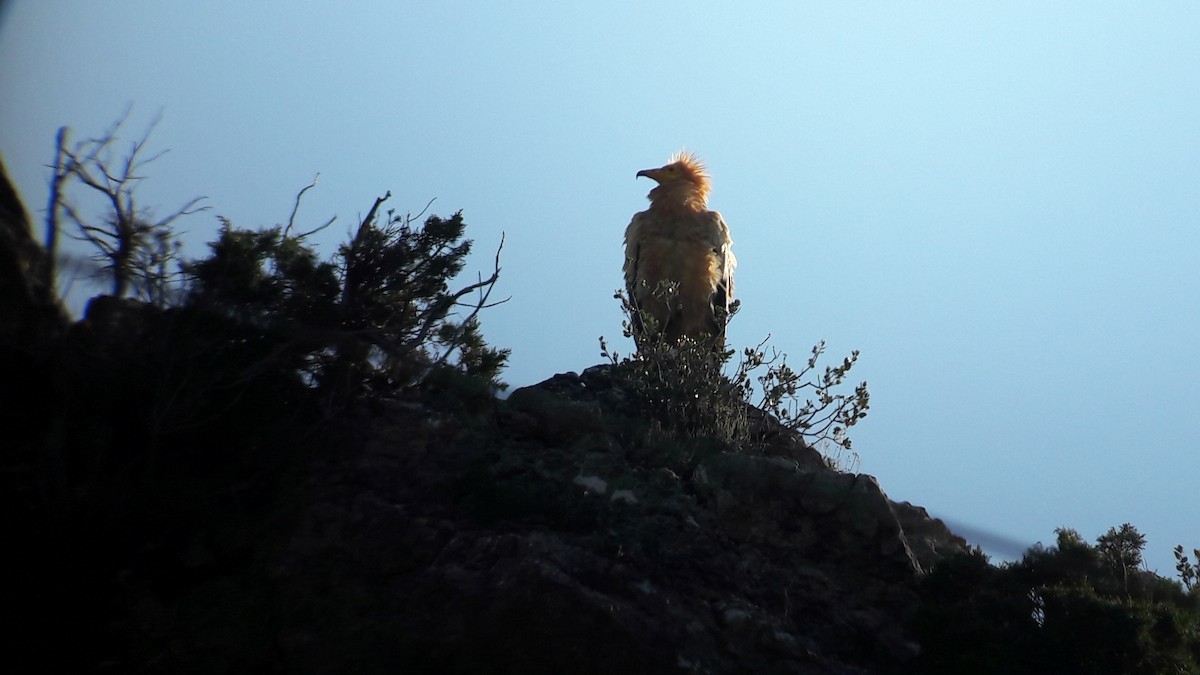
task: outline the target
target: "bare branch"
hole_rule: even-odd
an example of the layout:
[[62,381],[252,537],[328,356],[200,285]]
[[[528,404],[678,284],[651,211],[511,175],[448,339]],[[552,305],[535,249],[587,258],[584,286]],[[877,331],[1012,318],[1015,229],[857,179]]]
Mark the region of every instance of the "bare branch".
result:
[[411,222],[418,219],[425,214],[436,199],[436,197],[430,199],[425,206],[421,211],[414,215],[410,214],[406,214],[405,218],[406,222],[406,225]]
[[[475,305],[473,310],[462,323],[467,326],[476,319],[480,311],[487,306],[487,299],[490,295],[498,279],[501,270],[499,262],[505,239],[505,235],[503,231],[495,256],[493,274],[486,280],[480,279],[480,281],[460,291],[453,296],[455,300],[476,289],[480,289],[480,299]],[[460,348],[462,344],[450,345],[440,357],[425,372],[421,379],[427,378],[434,368],[441,366],[456,349]]]
[[206,196],[201,196],[192,199],[180,208],[171,214],[161,219],[149,226],[152,230],[159,230],[164,228],[180,217],[210,210],[211,206],[206,206],[195,208],[197,204],[206,199]]
[[331,217],[328,221],[314,229],[301,234],[296,237],[298,239],[304,239],[331,226],[336,221],[337,217],[336,215]]
[[294,225],[294,221],[299,209],[303,195],[309,190],[316,186],[319,180],[319,171],[314,177],[311,183],[300,190],[295,197],[295,203],[287,224],[282,235],[288,237]]
[[[413,338],[408,341],[408,345],[418,345],[423,343],[428,337],[430,331],[435,324],[446,315],[450,307],[454,305],[460,297],[484,287],[492,287],[498,279],[500,271],[499,260],[500,253],[503,247],[504,237],[502,236],[501,242],[497,250],[495,261],[495,268],[493,273],[489,278],[470,285],[449,296],[432,306],[430,310],[425,313],[421,329]],[[477,306],[473,312],[468,316],[468,321],[476,316],[480,308]],[[445,354],[439,362],[444,361]]]
[[[173,236],[170,227],[178,218],[208,209],[198,205],[205,197],[194,198],[166,216],[153,221],[148,213],[138,211],[135,190],[143,177],[138,174],[144,166],[163,156],[165,150],[146,158],[144,154],[150,136],[162,118],[161,110],[141,137],[129,145],[129,151],[119,160],[112,160],[112,149],[117,140],[117,133],[129,117],[130,106],[103,136],[78,143],[72,151],[66,148],[66,128],[60,129],[51,204],[48,215],[48,229],[57,230],[59,213],[65,213],[78,229],[79,238],[92,244],[98,251],[97,259],[110,261],[106,268],[112,274],[114,295],[121,296],[127,291],[131,280],[141,279],[153,284],[167,284],[173,277],[165,267],[174,258],[175,248],[168,242]],[[93,224],[69,201],[68,188],[76,182],[98,195],[106,203],[104,214],[99,217],[105,224]],[[154,298],[168,297],[164,287],[147,291]]]

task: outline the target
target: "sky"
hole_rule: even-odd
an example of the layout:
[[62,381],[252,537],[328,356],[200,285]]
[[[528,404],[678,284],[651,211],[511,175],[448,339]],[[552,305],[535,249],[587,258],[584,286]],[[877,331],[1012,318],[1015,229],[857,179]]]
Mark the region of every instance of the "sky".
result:
[[[1200,362],[1200,4],[1189,2],[616,2],[206,2],[13,0],[0,25],[0,153],[36,221],[43,215],[55,129],[69,125],[76,140],[99,134],[132,105],[125,138],[132,142],[161,113],[150,147],[170,151],[152,165],[138,194],[164,214],[201,194],[212,210],[179,220],[191,256],[203,257],[223,215],[244,228],[286,223],[297,192],[320,174],[298,212],[298,226],[338,219],[314,241],[328,255],[387,190],[397,212],[463,213],[476,249],[464,283],[488,272],[503,233],[499,295],[512,300],[481,315],[488,343],[513,350],[504,379],[514,388],[600,363],[598,336],[628,353],[613,292],[622,286],[623,231],[653,183],[634,176],[685,147],[706,160],[714,183],[710,203],[732,227],[741,311],[728,329],[731,347],[754,346],[766,337],[798,365],[824,339],[830,364],[860,349],[851,381],[869,381],[872,410],[852,434],[862,471],[876,476],[890,497],[922,505],[962,529],[1024,545],[1055,541],[1054,528],[1073,527],[1089,540],[1127,521],[1148,536],[1148,567],[1174,578],[1173,546],[1200,547],[1198,420]],[[99,289],[74,282],[73,302]]]

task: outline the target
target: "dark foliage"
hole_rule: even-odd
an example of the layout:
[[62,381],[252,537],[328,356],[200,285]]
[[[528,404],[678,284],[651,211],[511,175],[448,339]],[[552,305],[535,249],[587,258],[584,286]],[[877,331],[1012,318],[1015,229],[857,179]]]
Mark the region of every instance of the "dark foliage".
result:
[[[272,346],[253,370],[281,367],[294,370],[330,403],[360,396],[392,394],[423,382],[435,371],[451,369],[496,388],[504,388],[498,377],[509,352],[488,347],[481,336],[477,317],[498,277],[499,266],[491,277],[452,293],[448,282],[460,273],[473,242],[461,238],[466,226],[459,212],[447,220],[431,215],[420,228],[413,225],[411,219],[389,212],[383,225],[376,222],[376,211],[385,198],[377,200],[352,241],[341,246],[334,262],[323,262],[304,244],[305,235],[291,236],[281,227],[255,231],[236,229],[226,220],[208,258],[184,266],[193,283],[185,305],[232,321],[248,332],[245,339],[262,341]],[[473,290],[481,293],[474,305],[461,300]],[[467,318],[454,321],[454,310],[466,307]]]
[[[411,216],[388,211],[382,220],[375,214],[389,195],[377,200],[352,241],[340,247],[338,256],[343,280],[340,305],[335,313],[339,328],[359,340],[357,368],[367,367],[363,377],[371,388],[403,387],[421,381],[453,360],[454,367],[473,377],[503,389],[497,378],[506,361],[509,351],[489,348],[479,333],[478,312],[489,305],[489,297],[499,274],[499,250],[493,275],[453,292],[448,283],[460,273],[473,242],[462,238],[466,225],[459,211],[447,219],[431,215],[418,227]],[[461,310],[467,314],[462,319],[454,316]]]
[[1127,523],[1101,536],[1094,548],[1073,531],[1060,528],[1056,547],[1031,549],[1020,562],[994,568],[981,553],[963,554],[943,562],[925,579],[922,602],[913,624],[924,651],[912,673],[1106,673],[1121,674],[1200,673],[1200,593],[1186,591],[1177,583],[1137,568],[1145,538]]
[[[379,200],[354,237],[332,260],[322,260],[290,226],[242,231],[225,220],[206,258],[180,264],[172,256],[122,257],[115,294],[92,299],[83,320],[71,325],[57,313],[53,325],[4,321],[24,333],[4,349],[25,379],[21,419],[14,420],[3,459],[4,533],[17,581],[4,584],[7,607],[21,618],[11,635],[19,654],[77,672],[94,670],[99,663],[151,663],[155,655],[133,655],[121,637],[155,631],[155,627],[127,625],[134,608],[126,606],[131,582],[148,588],[157,603],[188,594],[203,581],[245,564],[278,527],[297,498],[313,454],[339,448],[327,435],[346,426],[343,413],[371,400],[422,396],[425,388],[465,387],[491,398],[508,352],[487,346],[477,320],[500,270],[458,292],[448,287],[471,249],[462,217],[429,218],[419,227],[406,218],[375,221]],[[5,203],[0,211],[7,232],[27,233],[29,225]],[[108,163],[97,151],[84,158],[67,156],[85,186],[85,158],[101,169]],[[162,245],[174,250],[170,217],[156,222]],[[136,178],[110,185],[112,194],[127,198]],[[41,283],[44,272],[17,264],[8,266]],[[67,212],[80,228],[93,221],[80,209]],[[114,196],[113,212],[141,213]],[[138,143],[120,167],[137,166]],[[89,240],[108,256],[102,240]],[[60,188],[72,186],[56,174]]]
[[[709,437],[745,449],[782,428],[800,434],[807,442],[822,449],[830,466],[857,464],[848,430],[868,415],[869,393],[864,381],[850,394],[838,391],[859,356],[856,350],[838,366],[826,366],[822,375],[815,369],[825,349],[824,341],[815,346],[804,367],[797,371],[788,366],[787,355],[767,346],[765,340],[754,348],[745,348],[735,366],[728,369],[736,352],[705,336],[670,338],[650,313],[635,307],[622,290],[613,294],[622,306],[624,336],[634,338],[638,351],[623,358],[610,350],[606,340],[600,337],[601,356],[615,366],[614,373],[622,378],[646,415],[658,427],[690,438]],[[679,285],[661,281],[655,294],[669,305],[675,302]],[[738,313],[740,301],[719,317],[726,324]],[[762,395],[758,405],[754,405],[756,379]],[[774,424],[763,424],[764,413]]]

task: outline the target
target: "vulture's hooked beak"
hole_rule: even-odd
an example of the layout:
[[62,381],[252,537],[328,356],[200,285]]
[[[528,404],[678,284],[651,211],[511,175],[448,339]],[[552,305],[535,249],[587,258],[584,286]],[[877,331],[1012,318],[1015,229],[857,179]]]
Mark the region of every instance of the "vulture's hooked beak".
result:
[[652,179],[658,182],[661,182],[660,175],[661,177],[661,169],[648,169],[646,170],[642,170],[637,172],[635,179],[644,176]]

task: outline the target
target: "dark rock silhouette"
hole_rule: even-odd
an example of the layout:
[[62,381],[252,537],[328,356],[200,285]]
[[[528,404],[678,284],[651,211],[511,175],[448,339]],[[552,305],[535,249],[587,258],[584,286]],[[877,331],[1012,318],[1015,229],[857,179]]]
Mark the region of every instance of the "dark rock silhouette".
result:
[[0,305],[4,310],[0,317],[0,346],[26,353],[37,348],[38,344],[62,331],[67,324],[67,318],[49,281],[50,261],[45,251],[33,237],[26,211],[8,177],[0,158]]
[[482,400],[442,407],[424,402],[391,402],[370,415],[370,439],[362,450],[319,465],[310,478],[311,499],[270,567],[270,584],[284,601],[280,659],[320,671],[382,672],[402,663],[415,672],[580,672],[584,673],[743,672],[846,673],[883,672],[912,658],[918,649],[901,626],[917,600],[914,588],[923,566],[900,525],[899,511],[916,532],[928,563],[938,553],[965,550],[965,543],[916,508],[890,503],[873,478],[836,472],[794,438],[776,440],[801,458],[739,454],[705,439],[677,439],[700,458],[687,476],[643,460],[650,450],[637,440],[643,425],[606,403],[623,397],[607,366],[515,391],[507,402]]

